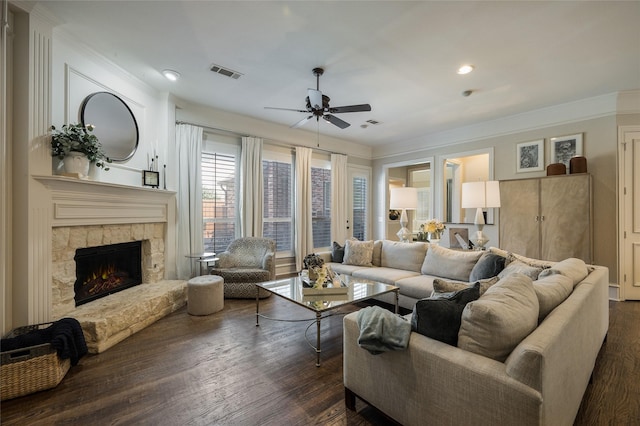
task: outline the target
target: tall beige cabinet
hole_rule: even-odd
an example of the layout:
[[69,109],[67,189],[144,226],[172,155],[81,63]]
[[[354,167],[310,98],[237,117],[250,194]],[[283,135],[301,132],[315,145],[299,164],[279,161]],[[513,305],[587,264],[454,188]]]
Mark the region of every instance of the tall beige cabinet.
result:
[[500,248],[529,257],[553,261],[558,261],[571,257],[579,258],[592,264],[593,252],[592,221],[592,191],[591,174],[573,174],[530,179],[508,180],[500,181],[501,206],[499,210],[499,230]]

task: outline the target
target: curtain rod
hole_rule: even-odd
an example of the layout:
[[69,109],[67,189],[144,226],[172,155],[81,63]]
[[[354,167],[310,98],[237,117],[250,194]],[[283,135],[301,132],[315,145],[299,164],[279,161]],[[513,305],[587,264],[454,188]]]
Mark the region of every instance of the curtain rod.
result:
[[[189,122],[176,120],[175,124],[184,124],[196,126],[209,130],[216,132],[223,132],[228,133],[235,136],[242,137],[250,137],[250,135],[238,133],[238,132],[226,129],[218,128]],[[279,147],[288,148],[295,148],[296,145],[286,143],[265,138],[261,138],[266,141],[267,141],[271,144]],[[325,149],[318,147],[306,147],[315,150],[325,152],[330,154],[334,154],[347,155],[345,154]]]

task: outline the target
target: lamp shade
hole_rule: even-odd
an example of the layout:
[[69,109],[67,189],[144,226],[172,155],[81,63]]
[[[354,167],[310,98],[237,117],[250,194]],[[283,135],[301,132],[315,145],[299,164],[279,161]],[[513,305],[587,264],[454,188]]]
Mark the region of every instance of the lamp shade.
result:
[[481,181],[477,182],[468,182],[462,183],[462,191],[461,208],[493,208],[500,207],[500,198],[499,181]]
[[413,210],[417,209],[418,198],[417,195],[417,188],[409,187],[397,187],[390,189],[390,209],[400,209]]

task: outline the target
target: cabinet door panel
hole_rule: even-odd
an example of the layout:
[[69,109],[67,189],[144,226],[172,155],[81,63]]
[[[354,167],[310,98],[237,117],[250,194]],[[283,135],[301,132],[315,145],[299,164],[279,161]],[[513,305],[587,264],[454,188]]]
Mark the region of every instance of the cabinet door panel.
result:
[[559,261],[571,257],[583,259],[586,263],[591,263],[591,229],[590,174],[541,179],[541,190],[540,194],[542,219],[541,226],[541,258],[546,260]]
[[499,212],[499,223],[500,248],[515,253],[534,258],[539,258],[539,224],[536,219],[539,214],[539,179],[525,179],[524,180],[500,181],[501,206]]

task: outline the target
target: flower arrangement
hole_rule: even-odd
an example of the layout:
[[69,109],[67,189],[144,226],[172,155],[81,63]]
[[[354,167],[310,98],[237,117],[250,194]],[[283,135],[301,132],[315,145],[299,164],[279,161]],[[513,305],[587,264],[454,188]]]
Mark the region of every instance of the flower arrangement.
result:
[[105,163],[112,163],[111,159],[107,157],[97,137],[91,133],[95,127],[89,124],[86,127],[82,124],[66,124],[59,130],[52,125],[50,129],[52,132],[51,142],[52,156],[62,159],[73,151],[82,153],[86,155],[89,161],[99,167],[109,170]]
[[423,241],[428,241],[429,238],[434,239],[440,239],[446,227],[443,222],[437,219],[429,219],[428,221],[420,225],[419,231],[417,237],[418,240]]
[[305,256],[303,260],[303,265],[305,269],[310,269],[313,267],[320,267],[324,265],[324,260],[318,255],[314,253]]

